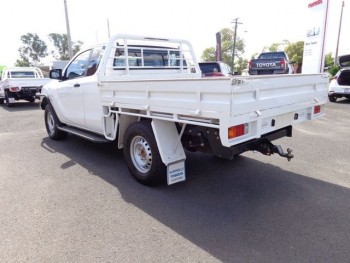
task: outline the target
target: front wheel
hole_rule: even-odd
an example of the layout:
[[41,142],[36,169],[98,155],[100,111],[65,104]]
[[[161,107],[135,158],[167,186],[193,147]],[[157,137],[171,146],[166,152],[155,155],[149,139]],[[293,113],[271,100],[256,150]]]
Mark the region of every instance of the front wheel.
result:
[[49,104],[47,104],[45,108],[45,124],[47,132],[50,138],[54,140],[59,140],[64,138],[65,136],[66,138],[67,133],[58,129],[58,126],[59,122],[57,117],[51,105]]
[[157,185],[165,182],[166,176],[165,177],[166,168],[162,161],[151,125],[150,121],[140,121],[142,122],[137,122],[130,125],[125,133],[123,145],[123,151],[126,162],[129,169],[132,174],[137,181],[145,185]]

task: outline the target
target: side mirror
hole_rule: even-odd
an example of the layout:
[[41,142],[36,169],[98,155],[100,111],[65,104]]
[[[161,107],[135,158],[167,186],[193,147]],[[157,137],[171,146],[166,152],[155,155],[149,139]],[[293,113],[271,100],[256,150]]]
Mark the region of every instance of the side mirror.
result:
[[50,70],[49,74],[49,78],[54,79],[61,79],[62,77],[62,69],[54,69]]

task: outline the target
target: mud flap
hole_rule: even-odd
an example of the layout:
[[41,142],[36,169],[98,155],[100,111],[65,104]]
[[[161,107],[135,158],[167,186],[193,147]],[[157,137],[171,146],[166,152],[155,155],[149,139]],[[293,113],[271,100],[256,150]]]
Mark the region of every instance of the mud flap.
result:
[[152,126],[155,137],[161,158],[163,162],[167,167],[167,172],[168,184],[171,184],[186,180],[185,171],[185,163],[186,157],[181,141],[181,134],[179,134],[176,128],[175,123],[167,121],[157,120],[152,120]]

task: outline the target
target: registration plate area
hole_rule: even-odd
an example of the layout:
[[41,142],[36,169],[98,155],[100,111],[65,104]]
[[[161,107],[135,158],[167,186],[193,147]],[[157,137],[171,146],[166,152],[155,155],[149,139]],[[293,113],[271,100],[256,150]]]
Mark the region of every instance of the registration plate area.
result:
[[281,128],[288,126],[295,123],[302,122],[308,119],[308,111],[307,109],[303,109],[298,111],[297,111],[270,117],[266,118],[263,118],[261,122],[261,127],[262,133],[265,133],[280,129]]

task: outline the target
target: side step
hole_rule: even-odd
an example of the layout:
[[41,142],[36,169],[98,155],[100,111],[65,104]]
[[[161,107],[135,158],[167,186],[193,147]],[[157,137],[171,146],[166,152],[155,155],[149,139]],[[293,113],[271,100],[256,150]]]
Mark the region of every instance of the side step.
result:
[[107,140],[104,136],[100,135],[90,132],[73,127],[63,126],[58,126],[58,129],[62,131],[64,131],[68,133],[73,134],[96,143],[103,143],[110,142],[110,140]]

